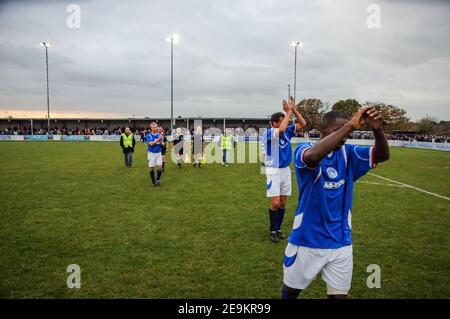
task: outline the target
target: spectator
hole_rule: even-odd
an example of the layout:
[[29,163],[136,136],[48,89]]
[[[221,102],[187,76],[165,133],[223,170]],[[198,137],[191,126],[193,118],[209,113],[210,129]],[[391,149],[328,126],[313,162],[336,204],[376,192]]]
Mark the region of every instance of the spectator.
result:
[[122,148],[124,154],[124,158],[125,166],[129,168],[133,167],[132,166],[132,154],[134,151],[135,144],[135,140],[134,136],[131,132],[130,128],[126,127],[124,132],[121,136],[120,141],[120,145]]

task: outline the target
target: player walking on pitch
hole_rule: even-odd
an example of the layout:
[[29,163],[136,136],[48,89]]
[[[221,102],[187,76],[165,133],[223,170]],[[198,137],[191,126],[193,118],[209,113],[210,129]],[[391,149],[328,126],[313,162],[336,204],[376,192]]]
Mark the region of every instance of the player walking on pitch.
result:
[[[282,299],[296,299],[302,290],[306,289],[319,273],[322,272],[322,279],[327,283],[327,294],[329,298],[341,299],[346,298],[351,285],[353,262],[351,230],[353,189],[354,183],[376,165],[389,159],[389,149],[382,125],[383,120],[379,112],[373,107],[363,107],[349,121],[343,113],[334,111],[327,113],[324,117],[321,129],[321,139],[315,144],[310,142],[300,143],[294,151],[294,162],[300,196],[292,230],[284,256],[284,285],[282,292]],[[376,144],[372,147],[367,147],[345,144],[347,137],[351,132],[360,128],[362,120],[373,129]]]
[[[291,195],[291,171],[289,166],[292,159],[292,153],[291,138],[303,128],[306,126],[306,122],[300,113],[296,109],[292,96],[287,103],[284,99],[283,102],[283,108],[285,115],[281,112],[275,113],[271,116],[270,123],[271,127],[266,130],[263,136],[263,140],[265,155],[265,167],[267,182],[266,186],[267,190],[267,195],[270,199],[269,215],[270,231],[270,241],[277,242],[285,238],[281,230],[282,223],[284,218],[287,197]],[[288,125],[292,114],[296,117],[296,125]]]
[[[162,155],[162,145],[164,136],[158,132],[158,125],[154,121],[150,125],[150,131],[145,138],[148,145],[147,153],[148,151],[148,163],[150,171],[150,175],[153,186],[160,186],[160,180],[162,173],[162,166],[163,162]],[[157,170],[157,175],[155,179],[155,174],[154,170],[155,166]]]
[[158,132],[162,137],[161,141],[160,142],[161,146],[162,162],[162,171],[166,170],[165,169],[165,156],[167,149],[167,142],[168,144],[167,138],[164,133],[164,131],[163,127],[159,126],[158,127]]
[[181,165],[183,161],[184,151],[183,153],[184,141],[184,135],[183,137],[181,128],[177,128],[175,136],[173,138],[173,149],[176,156],[176,163],[178,168],[181,168]]
[[196,167],[197,163],[199,168],[201,168],[203,153],[203,134],[202,127],[198,126],[196,130],[192,136],[192,148],[193,166]]

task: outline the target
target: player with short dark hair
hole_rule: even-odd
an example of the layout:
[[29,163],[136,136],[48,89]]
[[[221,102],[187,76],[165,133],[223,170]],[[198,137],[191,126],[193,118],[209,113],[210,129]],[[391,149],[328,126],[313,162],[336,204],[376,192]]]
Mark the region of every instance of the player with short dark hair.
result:
[[[285,114],[278,112],[273,114],[270,119],[270,123],[271,127],[266,130],[262,137],[263,141],[265,156],[265,168],[267,183],[266,182],[267,195],[270,199],[269,216],[270,241],[277,242],[285,238],[281,230],[282,223],[284,218],[287,197],[291,195],[291,171],[289,166],[292,160],[292,151],[291,138],[303,128],[307,125],[301,114],[297,110],[292,96],[287,103],[284,99],[282,103]],[[290,118],[293,113],[297,120],[295,125],[289,125]]]
[[[292,231],[289,237],[284,260],[284,286],[282,292],[282,299],[295,299],[302,290],[306,289],[320,272],[327,285],[328,298],[345,299],[351,286],[353,263],[352,240],[351,236],[352,204],[354,183],[376,165],[389,159],[389,149],[382,125],[383,120],[379,112],[373,107],[367,106],[359,110],[350,121],[340,112],[329,112],[324,117],[321,129],[321,138],[317,143],[307,142],[298,144],[294,152],[295,171],[300,194]],[[360,128],[363,121],[372,128],[375,138],[375,146],[361,146],[346,144],[346,140],[351,132]]]

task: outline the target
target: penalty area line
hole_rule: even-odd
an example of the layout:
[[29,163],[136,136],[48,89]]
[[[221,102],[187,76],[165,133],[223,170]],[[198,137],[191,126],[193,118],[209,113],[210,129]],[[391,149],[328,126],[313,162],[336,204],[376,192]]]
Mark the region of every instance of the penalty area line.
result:
[[450,201],[450,198],[442,195],[425,190],[417,187],[400,182],[375,174],[371,173],[369,173],[367,174],[389,182],[394,183],[398,185],[402,185],[404,187],[412,189],[429,195],[446,200]]

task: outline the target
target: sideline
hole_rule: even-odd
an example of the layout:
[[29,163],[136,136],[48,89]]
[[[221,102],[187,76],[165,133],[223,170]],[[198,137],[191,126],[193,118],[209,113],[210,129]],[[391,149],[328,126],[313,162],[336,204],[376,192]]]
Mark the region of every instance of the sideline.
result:
[[357,183],[367,184],[374,185],[384,186],[397,187],[402,188],[406,187],[404,185],[394,184],[380,183],[376,182],[362,181],[357,181]]
[[442,195],[431,192],[415,187],[414,186],[403,183],[387,178],[371,173],[366,174],[372,176],[373,176],[386,181],[400,185],[407,188],[413,189],[420,192],[439,198],[450,201],[450,198]]

